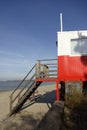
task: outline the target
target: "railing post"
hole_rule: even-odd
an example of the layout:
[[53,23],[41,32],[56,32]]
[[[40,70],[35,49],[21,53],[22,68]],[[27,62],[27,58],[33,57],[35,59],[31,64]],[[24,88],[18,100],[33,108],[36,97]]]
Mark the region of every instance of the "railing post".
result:
[[45,78],[49,78],[49,67],[46,65],[43,66],[43,71],[45,75]]
[[37,60],[36,65],[36,79],[39,78],[40,78],[40,60]]

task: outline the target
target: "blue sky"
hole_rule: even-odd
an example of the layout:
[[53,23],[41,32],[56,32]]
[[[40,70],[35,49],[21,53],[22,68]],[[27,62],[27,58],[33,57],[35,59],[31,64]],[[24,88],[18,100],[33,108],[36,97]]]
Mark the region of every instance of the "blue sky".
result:
[[63,15],[63,27],[64,31],[75,30],[86,30],[87,28],[87,1],[85,0],[0,0],[0,80],[6,80],[21,79],[26,75],[29,70],[35,63],[37,59],[42,59],[55,58],[57,57],[56,38],[56,32],[60,30],[60,26],[59,15],[62,11]]

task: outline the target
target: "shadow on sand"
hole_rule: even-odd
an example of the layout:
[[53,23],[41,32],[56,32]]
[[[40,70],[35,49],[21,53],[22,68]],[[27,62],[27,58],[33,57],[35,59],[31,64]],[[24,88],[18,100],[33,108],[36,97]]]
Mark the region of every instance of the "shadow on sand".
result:
[[64,103],[62,102],[55,102],[52,106],[51,108],[44,117],[41,121],[37,127],[37,128],[34,129],[36,130],[60,130],[61,128],[62,119],[63,113]]
[[50,109],[52,105],[56,99],[56,94],[55,96],[56,93],[54,89],[53,91],[49,92],[44,93],[46,94],[41,95],[39,94],[34,97],[31,101],[30,100],[26,102],[28,103],[25,103],[21,109],[20,110],[20,111],[34,104],[35,103],[46,103],[49,109]]
[[[19,113],[14,115],[10,118],[7,118],[9,119],[5,121],[1,124],[0,129],[4,128],[2,129],[5,130],[14,130],[18,129],[25,130],[34,130],[39,124],[43,116],[43,113],[39,112],[35,115],[31,114],[29,114],[29,113],[25,111],[21,112],[21,110],[25,109],[26,108],[35,103],[46,103],[49,109],[51,109],[53,111],[54,108],[51,107],[55,100],[55,89],[54,91],[46,92],[45,94],[41,95],[37,95],[36,100],[34,99],[33,98],[32,102],[28,102],[25,104],[24,105],[22,109],[21,109]],[[53,115],[55,115],[55,112],[53,112]],[[55,108],[57,111],[56,107]]]

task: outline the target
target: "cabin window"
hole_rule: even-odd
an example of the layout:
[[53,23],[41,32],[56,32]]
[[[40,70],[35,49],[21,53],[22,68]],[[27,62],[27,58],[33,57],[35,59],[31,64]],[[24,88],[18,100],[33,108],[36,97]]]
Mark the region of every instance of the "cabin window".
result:
[[79,38],[77,39],[71,39],[71,55],[87,55],[87,38]]

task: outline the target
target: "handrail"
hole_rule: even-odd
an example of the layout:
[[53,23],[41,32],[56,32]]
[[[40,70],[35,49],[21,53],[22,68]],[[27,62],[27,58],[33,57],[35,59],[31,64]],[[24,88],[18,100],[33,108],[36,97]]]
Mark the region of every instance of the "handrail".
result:
[[26,88],[29,83],[35,76],[35,73],[29,80],[25,86],[26,87],[23,87],[19,93],[20,95],[22,91]]
[[33,78],[34,76],[35,78],[35,74],[34,74],[25,86],[25,88],[24,86],[21,90],[12,101],[13,103],[17,98],[23,91],[27,86],[29,83]]
[[[10,97],[10,113],[12,111],[13,105],[15,103],[15,101],[19,102],[20,96],[21,95],[21,99],[25,92],[28,90],[24,91],[28,85],[30,85],[31,80],[33,80],[35,78],[36,74],[35,74],[35,71],[34,74],[32,73],[36,66],[36,64],[32,67],[32,69],[27,73],[27,75],[24,77],[24,79],[20,82],[20,84],[17,86],[17,88],[14,90],[9,97]],[[32,75],[31,78],[26,82],[25,86],[18,93],[16,93],[16,96],[15,93],[19,89],[19,87],[22,87],[22,83],[24,83],[24,81],[26,80],[27,77],[30,75]],[[18,101],[17,100],[18,99]],[[32,74],[33,74],[33,75]]]
[[38,61],[49,61],[58,60],[56,59],[43,59],[41,60]]
[[32,67],[32,68],[27,74],[24,78],[20,83],[16,89],[12,92],[10,96],[12,96],[15,92],[21,85],[25,80],[34,68],[35,68],[36,64]]
[[45,64],[48,65],[57,65],[57,63],[48,63],[50,64]]
[[49,70],[49,72],[56,72],[57,74],[57,70]]

